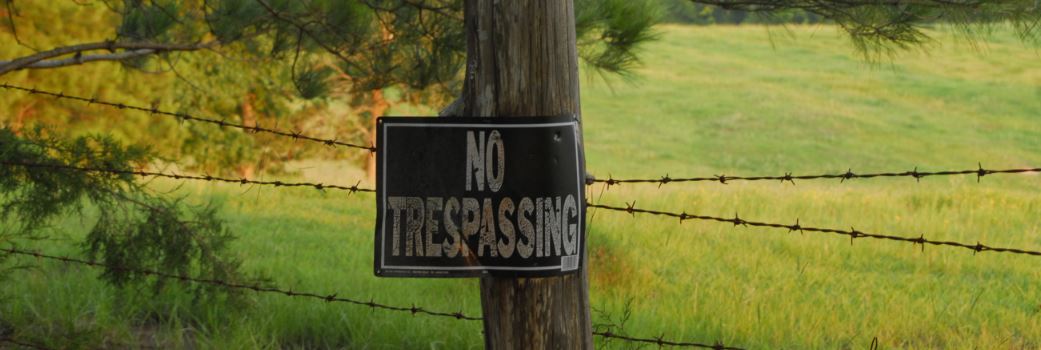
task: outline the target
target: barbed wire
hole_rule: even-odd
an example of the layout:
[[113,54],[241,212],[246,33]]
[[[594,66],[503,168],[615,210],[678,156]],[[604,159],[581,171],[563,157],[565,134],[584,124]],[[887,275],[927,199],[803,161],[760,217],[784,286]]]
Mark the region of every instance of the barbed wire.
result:
[[719,350],[744,350],[741,348],[726,346],[721,343],[712,344],[712,345],[694,342],[685,342],[668,340],[661,336],[654,338],[641,338],[628,336],[607,331],[602,332],[594,331],[593,334],[594,335],[606,338],[617,339],[629,342],[645,343],[657,345],[660,348],[666,346],[697,348],[701,348]]
[[878,234],[859,231],[852,227],[848,230],[802,226],[797,218],[795,224],[783,224],[760,222],[745,220],[736,215],[732,218],[719,217],[689,214],[685,212],[679,213],[635,208],[635,202],[627,203],[625,208],[597,204],[587,203],[588,207],[629,213],[633,216],[637,213],[678,218],[681,223],[686,220],[697,220],[730,223],[736,226],[750,226],[786,229],[790,232],[813,232],[830,233],[849,236],[851,245],[854,239],[863,237],[904,242],[922,245],[923,251],[926,244],[932,245],[958,247],[972,250],[976,253],[988,251],[1037,256],[1041,256],[1041,251],[1036,251],[1012,248],[992,247],[981,243],[969,244],[951,241],[943,241],[926,239],[923,234],[916,238],[882,234]]
[[69,170],[87,172],[94,172],[145,177],[157,177],[181,180],[191,180],[230,183],[244,185],[256,185],[280,187],[307,187],[319,190],[335,190],[346,191],[352,194],[356,192],[376,192],[372,189],[359,187],[360,181],[356,185],[348,186],[309,182],[294,182],[249,180],[245,178],[230,178],[205,175],[192,175],[132,170],[88,167],[60,164],[48,164],[24,162],[0,161],[1,165],[61,170]]
[[62,256],[44,254],[36,251],[30,251],[13,248],[0,248],[0,252],[46,259],[78,264],[99,268],[105,268],[138,274],[195,283],[207,284],[229,289],[249,290],[260,293],[278,294],[290,297],[308,298],[328,302],[337,302],[369,307],[375,309],[410,313],[414,315],[420,314],[424,315],[473,321],[483,319],[479,317],[469,316],[461,312],[448,312],[434,311],[413,305],[409,307],[388,305],[374,302],[341,297],[334,293],[326,295],[310,292],[298,292],[290,289],[242,284],[216,279],[201,278],[167,273],[153,270],[132,268],[101,263],[94,261]]
[[[435,311],[413,305],[409,307],[388,305],[377,303],[371,300],[365,301],[341,297],[334,293],[326,295],[310,292],[299,292],[281,288],[241,284],[222,280],[193,277],[168,273],[152,270],[131,268],[100,263],[95,261],[41,253],[37,251],[31,251],[14,248],[0,248],[0,252],[71,263],[79,264],[99,268],[106,268],[139,274],[194,283],[207,284],[229,289],[247,290],[262,293],[267,293],[292,297],[306,298],[328,302],[339,302],[368,307],[376,309],[409,313],[471,321],[483,320],[483,317],[469,316],[461,312],[447,312]],[[685,342],[665,339],[663,335],[656,338],[640,338],[615,333],[609,331],[592,333],[597,336],[632,342],[638,342],[668,346],[704,348],[723,350],[741,350],[741,348],[729,347],[719,343],[714,345],[692,342]]]
[[[614,333],[609,331],[603,332],[598,332],[594,331],[593,335],[598,336],[603,338],[616,339],[628,342],[644,343],[657,345],[659,348],[667,346],[680,347],[699,348],[719,350],[745,350],[742,348],[726,346],[721,343],[717,343],[712,345],[694,342],[688,342],[674,341],[666,339],[662,336],[655,338],[640,338]],[[12,338],[8,337],[0,337],[0,343],[7,343],[37,350],[50,350],[52,349],[38,344],[30,343]]]
[[680,177],[674,178],[666,175],[656,179],[646,178],[615,179],[611,177],[607,179],[592,179],[593,183],[605,183],[608,187],[628,183],[641,183],[658,184],[659,187],[665,184],[683,182],[717,182],[725,184],[731,181],[761,181],[765,180],[787,182],[795,184],[795,180],[840,179],[840,183],[854,179],[863,179],[889,177],[909,177],[914,178],[919,182],[921,178],[932,176],[976,175],[978,183],[985,176],[995,174],[1041,173],[1041,168],[996,169],[998,170],[984,169],[980,162],[977,169],[935,171],[931,172],[919,171],[917,167],[910,171],[898,172],[885,172],[857,174],[850,169],[843,173],[839,173],[808,175],[794,175],[787,173],[782,176],[737,176],[715,175],[708,177],[690,177],[686,178]]
[[247,132],[256,133],[266,133],[284,137],[320,143],[330,146],[339,146],[366,150],[374,153],[377,147],[350,143],[332,139],[325,139],[307,135],[294,131],[289,131],[267,128],[256,125],[252,126],[231,122],[221,119],[213,119],[195,116],[185,113],[172,112],[161,110],[154,106],[150,107],[136,106],[123,103],[105,101],[94,97],[90,98],[66,94],[62,92],[55,92],[12,85],[5,83],[0,83],[0,88],[21,91],[31,94],[48,96],[61,99],[83,102],[89,105],[102,105],[116,108],[121,110],[126,109],[144,112],[154,115],[173,117],[177,119],[217,125],[222,128],[227,127],[241,129]]

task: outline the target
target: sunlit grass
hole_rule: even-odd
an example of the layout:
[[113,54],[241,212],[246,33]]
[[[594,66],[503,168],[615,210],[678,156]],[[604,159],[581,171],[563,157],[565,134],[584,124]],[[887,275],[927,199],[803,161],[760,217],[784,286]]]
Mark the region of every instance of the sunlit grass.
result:
[[[941,33],[929,54],[910,53],[873,65],[864,62],[833,27],[794,27],[769,31],[761,27],[664,27],[661,41],[649,45],[638,83],[583,81],[583,113],[589,171],[600,178],[805,173],[960,169],[1038,166],[1041,162],[1041,54],[1001,32],[972,46]],[[1035,257],[865,239],[850,240],[844,236],[669,219],[597,210],[591,212],[588,243],[592,305],[614,319],[594,313],[594,323],[617,322],[629,300],[633,314],[620,331],[632,335],[724,344],[759,349],[867,348],[875,336],[884,348],[996,348],[1029,349],[1041,347],[1041,272]],[[150,346],[182,348],[480,348],[483,344],[480,322],[425,317],[274,295],[250,294],[248,305],[193,305],[190,297],[173,291],[160,295],[119,293],[99,282],[90,268],[22,259],[41,268],[14,272],[0,287],[0,325],[51,346],[76,348]],[[1041,250],[1041,176],[996,174],[977,183],[974,176],[912,179],[835,180],[720,184],[714,183],[589,187],[590,199],[618,207],[635,201],[638,207],[771,222],[825,227]],[[372,195],[204,184],[186,186],[174,194],[224,203],[224,216],[240,238],[234,246],[248,270],[264,274],[280,287],[392,304],[480,314],[477,280],[374,278],[372,271],[374,203]],[[65,239],[32,243],[54,253],[78,255],[83,223],[72,217],[60,226]],[[306,175],[321,181],[353,184],[361,173],[355,169]],[[154,186],[165,190],[175,183],[159,181]],[[610,348],[631,348],[615,340]]]

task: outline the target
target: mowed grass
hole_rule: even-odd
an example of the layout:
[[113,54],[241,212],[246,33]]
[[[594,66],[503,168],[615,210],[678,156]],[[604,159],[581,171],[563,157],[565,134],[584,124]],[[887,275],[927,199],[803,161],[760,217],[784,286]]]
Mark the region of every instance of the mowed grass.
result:
[[[1012,34],[1000,30],[972,44],[939,30],[927,53],[905,53],[876,64],[865,63],[835,27],[664,27],[661,40],[646,47],[645,65],[635,83],[583,80],[583,119],[589,172],[601,178],[805,173],[959,169],[1039,166],[1041,159],[1041,57],[1037,47],[1018,42]],[[699,222],[594,210],[590,214],[588,247],[594,323],[619,325],[616,333],[730,345],[753,349],[866,349],[876,337],[882,348],[1033,349],[1041,347],[1041,258],[876,240]],[[21,258],[42,268],[14,272],[0,287],[0,327],[14,329],[18,336],[55,347],[294,348],[482,348],[481,322],[434,318],[275,295],[249,294],[247,305],[193,304],[190,296],[174,291],[158,295],[119,292],[99,282],[93,269]],[[1041,176],[996,174],[978,181],[973,176],[944,178],[801,181],[793,184],[743,182],[589,187],[590,200],[619,207],[635,201],[637,207],[774,222],[818,226],[1041,250]],[[282,288],[477,315],[481,312],[476,279],[383,279],[372,277],[374,202],[372,194],[318,193],[314,190],[259,188],[201,184],[182,187],[176,194],[224,203],[224,216],[240,238],[234,246],[247,271],[264,273]],[[55,253],[78,254],[83,221],[73,217],[59,224],[58,240],[25,243]],[[357,170],[321,174],[322,181],[354,184]],[[596,339],[607,348],[635,348],[634,344]],[[156,182],[159,189],[173,188],[174,182]],[[632,315],[621,323],[627,307]]]

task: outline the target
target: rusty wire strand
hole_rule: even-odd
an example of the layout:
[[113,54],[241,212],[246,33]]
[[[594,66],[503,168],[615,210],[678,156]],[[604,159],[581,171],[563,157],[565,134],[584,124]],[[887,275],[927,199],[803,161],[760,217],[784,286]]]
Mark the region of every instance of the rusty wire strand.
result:
[[745,226],[764,227],[786,229],[790,232],[812,232],[831,233],[850,237],[850,244],[856,238],[871,238],[904,242],[921,245],[923,250],[926,244],[932,245],[958,247],[972,250],[976,253],[988,251],[1037,256],[1041,256],[1041,251],[1036,251],[1013,248],[991,247],[978,242],[974,244],[969,244],[951,241],[943,241],[926,239],[923,234],[918,237],[907,237],[883,234],[870,233],[857,230],[852,227],[848,230],[802,226],[797,219],[795,224],[781,224],[760,222],[745,220],[736,215],[732,218],[719,217],[689,214],[685,212],[679,213],[635,208],[635,202],[624,207],[619,207],[597,204],[587,203],[588,207],[629,213],[633,216],[637,213],[678,218],[681,223],[686,220],[692,220],[713,221],[733,224],[735,226]]
[[653,338],[641,338],[628,336],[614,333],[609,331],[601,332],[594,331],[593,334],[594,335],[606,338],[618,339],[622,341],[652,344],[656,345],[660,348],[666,346],[680,347],[699,348],[722,350],[744,350],[741,348],[726,346],[722,343],[708,344],[693,342],[683,342],[664,339],[664,336]]
[[643,183],[656,184],[660,187],[665,184],[681,182],[715,182],[726,184],[731,181],[762,181],[766,180],[793,183],[797,180],[838,179],[843,183],[847,180],[889,177],[909,177],[914,178],[919,182],[921,178],[932,176],[976,175],[978,183],[984,176],[995,174],[1041,173],[1041,168],[996,169],[998,170],[984,169],[980,163],[976,169],[936,171],[932,172],[919,171],[917,167],[910,171],[898,172],[885,172],[857,174],[850,169],[843,173],[820,174],[814,175],[794,175],[790,173],[780,176],[736,176],[718,175],[702,177],[676,178],[666,175],[656,179],[648,178],[615,179],[611,176],[607,179],[593,179],[594,183],[604,183],[608,186],[630,183]]
[[249,180],[245,178],[229,178],[206,175],[189,175],[181,174],[106,168],[77,166],[60,164],[49,164],[22,162],[0,161],[0,164],[8,166],[22,166],[32,168],[36,168],[60,170],[69,170],[85,172],[92,172],[145,177],[158,177],[182,180],[191,180],[232,183],[243,185],[257,185],[281,187],[309,187],[318,190],[333,190],[346,191],[352,194],[356,192],[376,192],[372,189],[359,187],[360,183],[350,186],[336,185],[320,183]]
[[371,301],[365,301],[341,297],[334,293],[326,295],[310,292],[301,292],[273,287],[268,287],[257,285],[249,285],[216,279],[200,278],[161,272],[153,270],[131,268],[106,264],[90,260],[86,260],[63,256],[49,255],[34,251],[30,251],[13,248],[0,248],[0,252],[14,254],[78,264],[101,268],[106,268],[139,274],[194,283],[208,284],[228,289],[248,290],[260,293],[280,294],[285,296],[307,298],[329,302],[338,302],[369,307],[373,309],[377,309],[410,313],[414,315],[420,314],[424,315],[451,318],[462,320],[481,320],[481,317],[469,316],[461,312],[446,312],[434,311],[413,305],[409,307],[382,304]]
[[333,139],[326,139],[305,135],[296,131],[289,131],[267,128],[257,125],[251,126],[222,120],[199,117],[184,113],[172,112],[161,110],[156,107],[145,107],[101,100],[95,97],[88,98],[80,96],[70,95],[60,92],[55,92],[12,85],[0,82],[0,88],[21,91],[31,94],[48,96],[60,99],[72,100],[86,103],[113,107],[121,110],[126,109],[144,112],[154,115],[173,117],[180,121],[192,121],[217,125],[222,128],[227,127],[240,129],[252,133],[266,133],[284,137],[320,143],[330,146],[339,146],[366,150],[374,153],[377,147],[344,142]]
[[[629,342],[653,344],[658,345],[659,348],[667,346],[711,349],[718,350],[745,350],[742,348],[726,346],[721,343],[717,343],[712,345],[694,342],[685,342],[669,340],[663,337],[651,338],[641,338],[624,335],[608,331],[604,332],[598,332],[594,331],[592,334],[599,337],[619,340]],[[52,350],[50,348],[37,344],[22,341],[8,337],[0,338],[0,343],[7,343],[37,350]]]
[[[461,312],[447,312],[435,311],[413,305],[408,307],[382,304],[371,301],[365,301],[340,297],[336,293],[326,295],[310,292],[299,292],[280,288],[241,284],[222,280],[193,277],[166,273],[153,270],[128,268],[101,263],[95,261],[74,258],[66,256],[49,255],[35,251],[30,251],[13,248],[0,248],[0,252],[58,261],[79,264],[99,268],[106,268],[145,275],[194,283],[208,284],[228,289],[235,289],[295,297],[306,298],[328,302],[339,302],[368,307],[376,309],[409,313],[471,321],[483,320],[483,317],[469,316]],[[593,334],[601,337],[619,339],[624,341],[649,343],[664,346],[693,347],[726,350],[741,350],[740,348],[728,347],[718,343],[714,345],[668,340],[663,337],[651,338],[640,338],[607,332],[594,332]],[[0,338],[0,341],[7,341],[14,344],[23,345],[8,338]]]

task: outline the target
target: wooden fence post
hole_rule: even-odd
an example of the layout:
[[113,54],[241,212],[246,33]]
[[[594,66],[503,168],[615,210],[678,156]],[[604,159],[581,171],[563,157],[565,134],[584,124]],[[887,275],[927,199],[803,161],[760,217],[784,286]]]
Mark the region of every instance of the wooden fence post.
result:
[[[467,36],[467,65],[462,98],[453,108],[456,115],[489,117],[502,116],[580,116],[578,64],[573,0],[517,0],[513,1],[465,0],[465,25]],[[486,349],[592,349],[587,272],[584,264],[580,272],[558,277],[538,278],[507,278],[485,277],[480,282]]]

